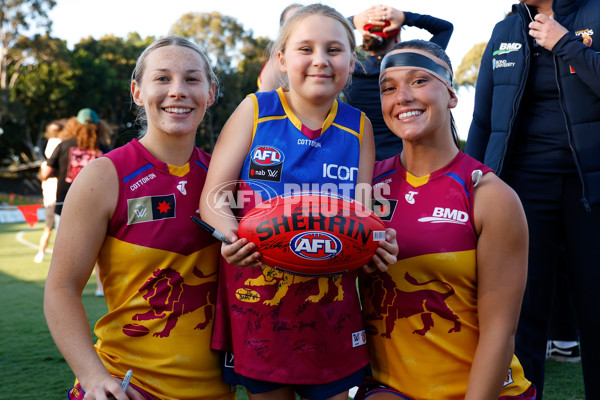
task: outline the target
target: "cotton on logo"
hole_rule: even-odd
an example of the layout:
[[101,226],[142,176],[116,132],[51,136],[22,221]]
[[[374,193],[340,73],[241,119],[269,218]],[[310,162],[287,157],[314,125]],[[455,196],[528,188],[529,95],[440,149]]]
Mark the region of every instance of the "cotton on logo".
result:
[[266,146],[258,146],[253,150],[252,157],[252,161],[258,165],[267,166],[281,164],[284,159],[283,153],[278,149],[274,147]]
[[418,220],[420,222],[443,223],[449,223],[460,224],[464,225],[468,221],[469,217],[466,212],[448,208],[436,207],[435,206],[432,217],[425,217]]

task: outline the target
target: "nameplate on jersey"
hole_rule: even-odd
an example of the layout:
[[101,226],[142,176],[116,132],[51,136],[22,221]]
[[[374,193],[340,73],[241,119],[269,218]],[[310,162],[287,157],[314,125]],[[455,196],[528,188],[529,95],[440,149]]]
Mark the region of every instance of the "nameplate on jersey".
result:
[[155,196],[148,196],[132,199],[128,199],[128,225],[145,222],[154,221],[171,218],[175,218],[175,197],[173,193],[169,195]]
[[253,179],[277,182],[281,181],[282,168],[285,157],[283,152],[277,148],[272,146],[266,146],[258,145],[251,152],[249,174],[248,179]]

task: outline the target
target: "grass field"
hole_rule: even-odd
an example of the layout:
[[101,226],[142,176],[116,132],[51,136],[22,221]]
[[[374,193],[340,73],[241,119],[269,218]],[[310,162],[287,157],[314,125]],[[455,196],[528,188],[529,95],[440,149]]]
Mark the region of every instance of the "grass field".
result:
[[[42,264],[34,264],[33,258],[37,250],[37,244],[44,225],[38,222],[32,229],[25,223],[20,224],[0,224],[0,304],[3,308],[0,326],[0,400],[65,399],[67,389],[72,386],[74,378],[68,366],[55,346],[46,325],[42,311],[43,288],[49,265],[49,255]],[[581,364],[567,364],[548,361],[547,366],[546,386],[544,396],[544,400],[574,400],[584,399],[581,370]],[[94,296],[95,283],[92,277],[83,294],[83,302],[87,311],[91,328],[106,309],[103,299]],[[240,389],[238,399],[245,400],[245,396]]]

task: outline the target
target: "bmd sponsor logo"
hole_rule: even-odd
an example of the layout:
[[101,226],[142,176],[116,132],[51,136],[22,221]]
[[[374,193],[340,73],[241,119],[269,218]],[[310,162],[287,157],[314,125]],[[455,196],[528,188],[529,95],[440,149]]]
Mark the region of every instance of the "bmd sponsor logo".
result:
[[501,43],[498,50],[496,50],[491,54],[494,56],[508,53],[520,50],[522,48],[522,44],[520,43]]
[[466,212],[454,209],[439,207],[435,207],[433,213],[431,217],[426,217],[418,219],[419,222],[442,223],[449,223],[465,225],[469,218],[468,214]]
[[341,252],[342,244],[340,240],[334,235],[326,232],[318,231],[307,231],[294,236],[290,242],[290,249],[297,255],[303,258],[316,260],[327,259],[335,256]]

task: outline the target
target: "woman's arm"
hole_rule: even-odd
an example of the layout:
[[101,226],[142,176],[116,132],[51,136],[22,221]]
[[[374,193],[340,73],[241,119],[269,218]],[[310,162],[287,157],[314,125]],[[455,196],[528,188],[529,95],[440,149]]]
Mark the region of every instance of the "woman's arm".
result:
[[251,145],[254,116],[254,107],[252,98],[247,97],[238,107],[225,124],[213,152],[199,206],[201,218],[206,222],[225,235],[233,243],[230,245],[222,244],[221,253],[229,263],[241,266],[259,266],[260,253],[255,252],[256,247],[254,243],[250,243],[244,238],[238,240],[237,235],[238,223],[231,209],[231,202],[224,200],[235,198],[236,192],[236,183],[239,182],[242,165]]
[[404,14],[404,26],[412,26],[426,30],[433,35],[429,40],[431,42],[437,44],[445,50],[453,32],[453,24],[448,21],[428,15],[414,13],[405,11]]
[[520,200],[513,190],[492,173],[487,173],[475,191],[474,204],[474,222],[478,234],[477,253],[477,299],[479,322],[479,338],[467,388],[466,400],[494,400],[498,399],[514,353],[514,338],[527,277],[528,235],[526,219]]
[[[116,205],[118,194],[118,180],[115,168],[109,159],[103,158],[94,161],[84,168],[70,187],[64,205],[53,251],[53,255],[45,287],[44,310],[48,326],[55,342],[87,394],[86,398],[104,398],[108,393],[119,399],[126,399],[118,380],[111,377],[95,351],[88,321],[81,299],[81,295],[94,267],[100,249],[105,237],[108,224]],[[129,398],[139,399],[137,394]]]
[[[373,173],[375,157],[375,148],[372,127],[370,121],[365,116],[365,127],[363,133],[363,139],[361,147],[357,185],[355,193],[355,199],[370,209],[371,197],[371,184],[373,177]],[[388,227],[385,241],[380,241],[377,251],[369,264],[362,268],[367,272],[372,272],[378,269],[385,272],[389,265],[397,261],[396,257],[399,250],[396,239],[396,231]]]

